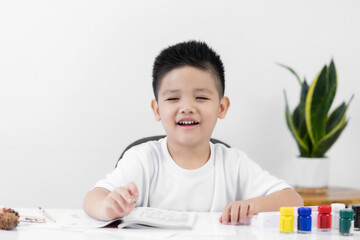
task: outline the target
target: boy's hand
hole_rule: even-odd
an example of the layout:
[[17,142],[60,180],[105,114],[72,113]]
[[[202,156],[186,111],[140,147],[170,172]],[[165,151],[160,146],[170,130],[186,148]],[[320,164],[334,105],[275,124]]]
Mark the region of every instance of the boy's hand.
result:
[[258,213],[258,208],[254,202],[250,200],[247,200],[243,201],[235,201],[228,204],[224,209],[223,213],[220,217],[219,219],[220,223],[226,224],[231,223],[232,225],[236,225],[239,223],[245,223],[245,219],[247,215],[250,218],[254,215]]
[[139,196],[138,190],[135,184],[131,182],[125,187],[120,187],[116,189],[109,193],[102,203],[102,208],[104,212],[104,216],[108,219],[114,219],[126,216],[135,208],[137,200],[138,200]]

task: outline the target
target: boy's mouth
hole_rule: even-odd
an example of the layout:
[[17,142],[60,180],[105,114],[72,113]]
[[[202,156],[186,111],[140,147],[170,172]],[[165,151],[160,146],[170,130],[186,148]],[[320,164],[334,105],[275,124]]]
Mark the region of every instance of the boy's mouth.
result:
[[192,126],[197,125],[200,123],[196,121],[180,121],[176,123],[178,124],[176,125],[183,126]]

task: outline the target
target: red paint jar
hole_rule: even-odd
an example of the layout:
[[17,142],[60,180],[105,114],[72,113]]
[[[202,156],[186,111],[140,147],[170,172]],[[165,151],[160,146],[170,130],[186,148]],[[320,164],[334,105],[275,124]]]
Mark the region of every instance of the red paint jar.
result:
[[332,222],[331,213],[331,206],[329,205],[322,205],[318,206],[318,213],[317,224],[318,230],[323,231],[330,231],[331,229]]

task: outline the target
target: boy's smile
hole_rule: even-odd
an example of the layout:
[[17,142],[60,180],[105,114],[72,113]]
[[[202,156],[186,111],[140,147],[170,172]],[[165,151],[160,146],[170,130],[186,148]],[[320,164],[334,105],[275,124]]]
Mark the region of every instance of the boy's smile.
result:
[[199,124],[199,122],[191,118],[184,118],[177,122],[177,123],[181,128],[186,129],[191,129],[197,125]]
[[226,114],[229,104],[227,96],[220,99],[217,87],[217,80],[213,74],[209,71],[203,70],[189,66],[184,66],[172,70],[163,77],[158,93],[158,100],[153,100],[151,105],[155,115],[156,120],[161,120],[167,135],[169,144],[174,143],[177,145],[194,147],[209,142],[211,135],[216,123],[217,118],[224,118]]

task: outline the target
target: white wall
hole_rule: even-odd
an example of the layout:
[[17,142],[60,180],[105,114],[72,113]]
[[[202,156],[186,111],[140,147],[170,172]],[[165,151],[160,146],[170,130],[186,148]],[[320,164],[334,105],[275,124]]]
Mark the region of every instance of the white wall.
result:
[[319,70],[334,57],[338,72],[338,91],[334,106],[356,94],[348,113],[350,120],[348,127],[328,154],[331,159],[330,184],[336,186],[359,187],[360,173],[359,143],[360,139],[360,85],[359,76],[360,54],[360,2],[356,0],[302,1],[277,0],[273,1],[211,1],[207,0],[155,1],[84,1],[0,1],[0,204],[12,207],[57,207],[80,208],[84,195],[95,182],[112,170],[119,155],[130,142],[141,137],[164,133],[160,123],[155,122],[150,107],[152,97],[151,76],[153,60],[160,50],[174,43],[192,39],[205,41],[221,55],[226,69],[226,95],[230,96],[231,106],[227,118],[218,122],[213,136],[243,150],[270,172],[292,183],[291,159],[298,155],[297,147],[285,124],[283,90],[286,89],[292,109],[298,103],[299,85],[292,75],[274,63],[279,62],[292,66],[302,75],[312,80]]

